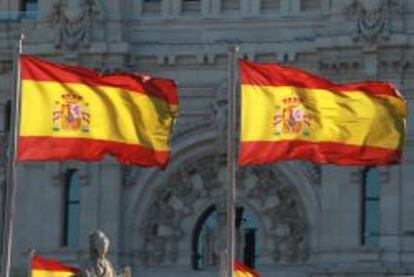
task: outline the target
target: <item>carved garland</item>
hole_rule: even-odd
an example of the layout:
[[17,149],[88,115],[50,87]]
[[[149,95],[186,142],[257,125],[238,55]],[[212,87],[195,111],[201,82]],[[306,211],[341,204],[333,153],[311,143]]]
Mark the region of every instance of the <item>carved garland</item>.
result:
[[[183,166],[169,178],[168,184],[159,188],[155,192],[156,199],[147,210],[142,230],[145,240],[145,248],[143,258],[146,265],[174,264],[178,258],[179,243],[184,239],[188,239],[192,236],[187,230],[183,230],[182,222],[193,214],[193,209],[197,201],[212,202],[222,186],[221,181],[217,177],[219,167],[214,165],[218,158],[214,156],[209,156],[200,159],[195,162]],[[276,263],[287,264],[301,262],[308,259],[308,233],[305,213],[297,189],[279,176],[273,167],[255,167],[240,170],[238,197],[247,199],[262,220],[267,243],[263,248],[263,254],[271,256]],[[193,182],[191,177],[201,178],[202,182]]]

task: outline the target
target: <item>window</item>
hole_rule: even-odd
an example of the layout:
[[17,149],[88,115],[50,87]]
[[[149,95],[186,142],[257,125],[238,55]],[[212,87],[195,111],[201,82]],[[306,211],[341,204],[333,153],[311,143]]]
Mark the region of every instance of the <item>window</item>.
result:
[[274,13],[280,10],[280,0],[261,0],[261,12],[264,14],[269,14]]
[[144,14],[157,15],[161,14],[161,0],[144,0],[143,5],[143,12]]
[[20,9],[23,13],[23,16],[26,17],[36,17],[36,16],[38,9],[38,0],[22,0]]
[[362,232],[361,241],[362,245],[369,246],[378,246],[379,241],[380,219],[380,194],[379,173],[376,168],[367,168],[363,173],[362,201]]
[[182,3],[182,8],[183,14],[200,14],[201,10],[201,5],[200,0],[183,0]]
[[222,0],[221,3],[221,9],[223,13],[239,13],[240,11],[240,0]]
[[321,0],[301,0],[301,11],[317,11],[321,10]]
[[78,246],[79,239],[80,223],[80,190],[81,188],[79,172],[75,169],[70,169],[66,171],[64,178],[65,178],[64,199],[64,229],[63,246],[76,247]]
[[[194,269],[201,270],[218,267],[220,259],[220,252],[225,246],[226,221],[224,212],[216,210],[215,206],[211,206],[203,213],[195,227],[193,235],[192,250],[192,261]],[[255,260],[258,249],[257,236],[257,232],[258,226],[256,218],[250,210],[243,207],[237,207],[236,212],[236,258],[251,268],[255,268]]]

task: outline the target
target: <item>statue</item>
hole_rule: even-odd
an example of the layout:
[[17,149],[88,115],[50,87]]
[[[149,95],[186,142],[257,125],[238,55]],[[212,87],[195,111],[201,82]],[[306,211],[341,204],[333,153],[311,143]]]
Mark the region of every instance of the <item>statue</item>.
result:
[[217,150],[219,155],[226,152],[227,142],[226,140],[227,136],[227,128],[228,106],[227,91],[227,87],[226,83],[222,83],[219,87],[217,91],[217,95],[215,100],[210,104],[210,109],[212,112],[212,126],[216,129],[217,133],[216,144]]
[[103,14],[103,10],[99,0],[56,0],[53,6],[52,22],[57,26],[58,30],[56,41],[56,47],[59,48],[63,46],[73,50],[79,46],[88,47],[90,42],[90,30],[93,17],[95,16],[102,20]]
[[393,13],[398,14],[402,12],[401,7],[397,1],[393,0],[353,0],[352,3],[345,8],[345,14],[351,17],[356,17],[356,21],[354,39],[358,40],[361,38],[373,44],[382,34],[382,37],[387,38],[389,34],[389,14]]
[[124,269],[124,271],[121,275],[117,275],[112,264],[106,257],[109,248],[110,242],[106,235],[101,231],[95,231],[90,234],[89,240],[90,254],[90,259],[88,260],[82,265],[81,270],[80,277],[129,277],[131,276],[129,268]]

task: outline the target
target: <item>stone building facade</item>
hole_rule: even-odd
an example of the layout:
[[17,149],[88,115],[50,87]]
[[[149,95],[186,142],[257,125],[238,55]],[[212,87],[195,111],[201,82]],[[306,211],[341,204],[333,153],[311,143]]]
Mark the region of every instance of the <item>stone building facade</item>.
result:
[[[52,61],[83,66],[104,72],[128,70],[175,79],[178,83],[181,106],[172,143],[173,154],[170,164],[164,171],[121,166],[110,158],[98,163],[64,162],[28,163],[19,165],[19,185],[13,249],[13,276],[26,276],[27,250],[33,248],[42,256],[55,258],[76,265],[88,254],[88,233],[96,229],[103,229],[111,240],[111,258],[118,266],[131,265],[133,276],[152,277],[217,276],[217,249],[221,245],[219,224],[225,175],[225,158],[224,154],[227,75],[227,50],[229,45],[239,45],[240,57],[261,62],[276,62],[298,67],[340,82],[352,82],[370,79],[392,81],[406,95],[409,106],[414,92],[414,0],[77,0],[0,0],[0,114],[5,118],[7,101],[13,90],[13,61],[20,32],[25,34],[24,53],[39,56]],[[239,168],[238,173],[238,252],[239,258],[253,266],[265,276],[400,276],[414,273],[414,187],[411,182],[413,176],[414,132],[409,119],[404,161],[401,166],[375,168],[320,166],[305,162],[293,161],[258,167]],[[6,149],[7,124],[1,121],[2,149]],[[0,186],[4,193],[4,177]]]

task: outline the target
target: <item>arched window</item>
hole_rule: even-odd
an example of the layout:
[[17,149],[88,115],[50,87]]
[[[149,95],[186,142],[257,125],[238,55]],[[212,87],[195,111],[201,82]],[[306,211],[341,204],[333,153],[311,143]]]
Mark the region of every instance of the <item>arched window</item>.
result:
[[362,201],[362,205],[361,244],[365,246],[378,246],[379,241],[380,225],[380,191],[379,174],[378,169],[374,168],[367,168],[363,173]]
[[183,0],[182,3],[182,10],[183,14],[200,14],[201,10],[201,1],[199,0]]
[[321,0],[301,0],[301,11],[311,11],[309,12],[317,11],[321,10]]
[[38,10],[38,0],[22,0],[20,3],[20,10],[23,14],[21,15],[27,18],[35,18],[37,14]]
[[264,14],[273,14],[276,12],[280,11],[280,7],[281,5],[280,0],[261,0],[261,12]]
[[143,13],[146,14],[153,15],[157,15],[161,14],[161,0],[144,0],[143,3]]
[[[222,211],[218,211],[214,205],[208,208],[201,216],[196,225],[194,230],[192,244],[192,257],[193,268],[199,270],[213,268],[219,266],[220,256],[220,249],[225,248],[225,234],[226,230],[225,215]],[[248,209],[239,205],[236,210],[236,258],[251,268],[255,268],[255,262],[258,249],[258,236],[257,232],[258,228],[258,223],[254,214]]]
[[221,3],[221,7],[222,13],[227,14],[238,14],[240,11],[240,0],[222,0]]
[[64,223],[63,242],[63,246],[76,247],[78,246],[79,239],[80,223],[80,189],[81,189],[79,172],[75,169],[70,169],[65,172],[64,203]]

